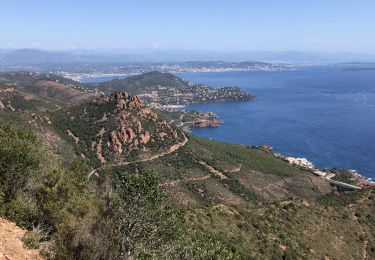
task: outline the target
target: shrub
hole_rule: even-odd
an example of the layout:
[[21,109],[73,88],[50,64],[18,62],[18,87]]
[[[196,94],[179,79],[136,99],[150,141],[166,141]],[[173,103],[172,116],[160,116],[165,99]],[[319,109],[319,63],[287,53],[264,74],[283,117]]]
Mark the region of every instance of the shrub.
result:
[[6,203],[0,204],[0,214],[5,216],[15,222],[20,226],[24,228],[29,229],[36,225],[38,220],[38,214],[36,206],[32,200],[32,199],[19,196],[18,197]]
[[47,237],[47,236],[46,232],[42,230],[38,225],[36,228],[35,226],[32,230],[28,231],[22,239],[23,242],[26,247],[33,249],[37,249],[40,247],[40,243],[46,239]]
[[33,134],[21,130],[13,125],[0,120],[0,194],[2,194],[2,200],[6,202],[15,197],[17,193],[20,189],[25,188],[27,182],[31,174],[39,168],[41,156],[36,138]]

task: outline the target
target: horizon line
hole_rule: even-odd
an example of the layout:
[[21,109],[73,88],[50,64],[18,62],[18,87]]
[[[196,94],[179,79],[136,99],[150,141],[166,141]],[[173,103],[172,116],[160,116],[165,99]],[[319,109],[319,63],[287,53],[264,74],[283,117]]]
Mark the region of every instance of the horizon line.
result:
[[295,49],[275,50],[260,49],[244,50],[220,50],[198,49],[160,48],[80,48],[76,47],[68,48],[53,48],[23,47],[18,48],[0,48],[0,51],[6,51],[29,50],[37,51],[54,52],[63,52],[86,51],[119,51],[118,55],[122,51],[134,52],[151,51],[164,51],[197,52],[202,52],[224,54],[230,54],[247,52],[249,53],[253,52],[254,53],[269,52],[273,53],[282,52],[286,53],[289,52],[303,53],[320,54],[348,54],[375,55],[375,52],[365,52],[345,50],[330,51],[318,50],[299,50]]

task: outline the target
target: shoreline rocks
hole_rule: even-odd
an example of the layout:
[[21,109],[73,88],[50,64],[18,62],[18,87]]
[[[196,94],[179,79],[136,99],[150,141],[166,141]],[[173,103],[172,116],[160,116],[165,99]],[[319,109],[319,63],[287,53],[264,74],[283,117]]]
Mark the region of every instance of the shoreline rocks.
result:
[[221,126],[223,123],[223,121],[214,119],[213,120],[207,119],[203,119],[195,121],[190,124],[190,127],[195,128],[213,128]]

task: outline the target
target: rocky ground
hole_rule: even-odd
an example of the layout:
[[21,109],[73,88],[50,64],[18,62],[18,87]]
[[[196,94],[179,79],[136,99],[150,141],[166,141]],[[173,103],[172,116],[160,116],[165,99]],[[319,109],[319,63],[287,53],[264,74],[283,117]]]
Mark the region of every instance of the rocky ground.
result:
[[30,249],[25,248],[22,239],[26,232],[27,231],[19,227],[14,223],[7,220],[3,218],[0,218],[0,260],[20,260],[43,259],[39,254],[38,250]]

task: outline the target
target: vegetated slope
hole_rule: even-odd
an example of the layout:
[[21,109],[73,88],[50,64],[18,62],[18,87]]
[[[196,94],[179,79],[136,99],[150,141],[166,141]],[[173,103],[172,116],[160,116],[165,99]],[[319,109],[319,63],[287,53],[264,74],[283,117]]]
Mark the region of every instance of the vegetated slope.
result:
[[228,101],[253,100],[254,97],[244,92],[239,87],[233,87],[215,88],[209,87],[199,84],[190,83],[176,76],[169,73],[164,73],[155,71],[122,79],[115,79],[108,82],[93,85],[93,87],[97,88],[105,92],[120,91],[125,91],[139,96],[147,103],[159,105],[182,105],[203,102],[213,102]]
[[[180,149],[176,153],[156,159],[151,162],[145,162],[134,165],[130,165],[125,168],[129,171],[143,171],[152,170],[161,177],[163,184],[171,195],[171,199],[178,205],[213,205],[219,203],[230,205],[236,205],[251,204],[263,201],[270,201],[290,197],[309,198],[329,193],[332,189],[328,181],[296,168],[268,153],[258,148],[239,145],[226,144],[207,140],[191,136],[187,145]],[[119,172],[125,170],[120,168]]]
[[57,111],[52,117],[55,126],[66,139],[76,146],[78,153],[84,158],[88,158],[90,163],[94,163],[98,165],[107,163],[112,164],[125,163],[137,160],[143,160],[173,150],[179,145],[185,141],[185,137],[179,130],[172,127],[164,120],[159,118],[157,114],[151,109],[143,104],[138,97],[127,93],[113,93],[109,95],[104,95],[92,101],[83,103]]
[[326,195],[317,200],[291,199],[284,199],[271,202],[265,202],[250,206],[231,206],[219,204],[204,208],[191,208],[186,215],[186,221],[196,228],[220,238],[242,255],[242,259],[375,259],[375,201],[374,190],[363,190],[343,193],[338,195]]
[[60,155],[61,158],[67,157],[71,158],[73,156],[70,145],[63,141],[60,136],[55,133],[55,130],[48,111],[54,111],[86,99],[90,99],[100,95],[87,89],[77,82],[54,75],[29,72],[7,72],[5,73],[0,73],[0,118],[4,118],[11,119],[19,125],[31,130],[39,137],[39,139],[44,141],[54,153]]
[[[0,119],[0,216],[17,223],[18,225],[29,230],[22,240],[28,248],[38,248],[40,253],[48,259],[136,259],[140,258],[185,259],[238,259],[238,254],[233,252],[216,239],[185,225],[181,212],[171,207],[155,175],[151,171],[138,174],[123,172],[121,178],[114,181],[113,176],[103,171],[95,178],[88,178],[89,167],[82,162],[72,161],[64,166],[47,152],[32,133],[24,130],[5,120]],[[5,240],[19,235],[18,231],[4,229],[0,217],[0,238],[3,232],[7,232]],[[10,259],[27,259],[23,252],[14,252],[15,256],[7,254]],[[2,246],[8,241],[0,240],[0,252],[4,254]],[[13,244],[11,249],[15,250],[18,244]]]
[[335,193],[327,181],[295,167],[258,148],[214,142],[190,136],[188,144],[174,153],[152,161],[114,168],[114,172],[121,180],[122,172],[127,171],[143,173],[152,170],[161,177],[161,185],[166,191],[173,203],[185,213],[185,221],[193,228],[215,237],[234,251],[240,254],[242,259],[364,259],[373,259],[375,250],[374,230],[375,218],[375,197],[371,190]]
[[103,90],[110,92],[113,91],[127,91],[131,93],[138,94],[142,94],[145,90],[149,92],[155,89],[158,85],[169,88],[173,88],[174,87],[179,88],[183,88],[188,83],[180,78],[169,73],[165,73],[155,71],[133,76],[122,79],[116,79],[106,82],[98,84],[96,85]]
[[80,101],[86,99],[92,98],[99,95],[95,92],[86,88],[81,84],[77,82],[54,75],[48,74],[42,74],[30,72],[8,72],[6,73],[0,73],[0,108],[12,110],[37,110],[58,108],[59,106],[63,106],[69,103]]
[[[373,259],[375,250],[374,236],[375,220],[375,190],[367,190],[326,195],[322,197],[267,199],[249,200],[243,194],[249,195],[245,190],[231,191],[244,201],[236,205],[220,197],[228,198],[228,193],[220,187],[235,187],[225,182],[232,178],[229,174],[250,175],[249,168],[264,172],[264,180],[268,181],[267,177],[276,176],[281,179],[305,174],[257,149],[218,143],[195,138],[175,153],[153,161],[155,171],[162,176],[162,184],[158,184],[157,177],[148,170],[149,162],[131,166],[139,169],[137,174],[118,170],[116,176],[103,169],[97,178],[87,179],[88,167],[77,161],[64,169],[43,151],[33,135],[2,122],[0,126],[0,176],[0,214],[29,229],[27,244],[40,248],[43,254],[60,259],[117,259],[125,253],[133,257],[146,257],[182,259],[356,259]],[[172,189],[180,183],[192,183],[207,179],[215,180],[213,184],[205,183],[194,190],[196,202],[175,212],[162,194],[165,190],[171,193],[178,201],[182,202],[181,192]],[[173,173],[175,177],[174,182],[165,180]],[[249,162],[245,165],[238,165],[245,157]],[[188,195],[189,187],[182,191]],[[163,175],[160,167],[166,167]],[[198,174],[188,178],[187,174]]]

